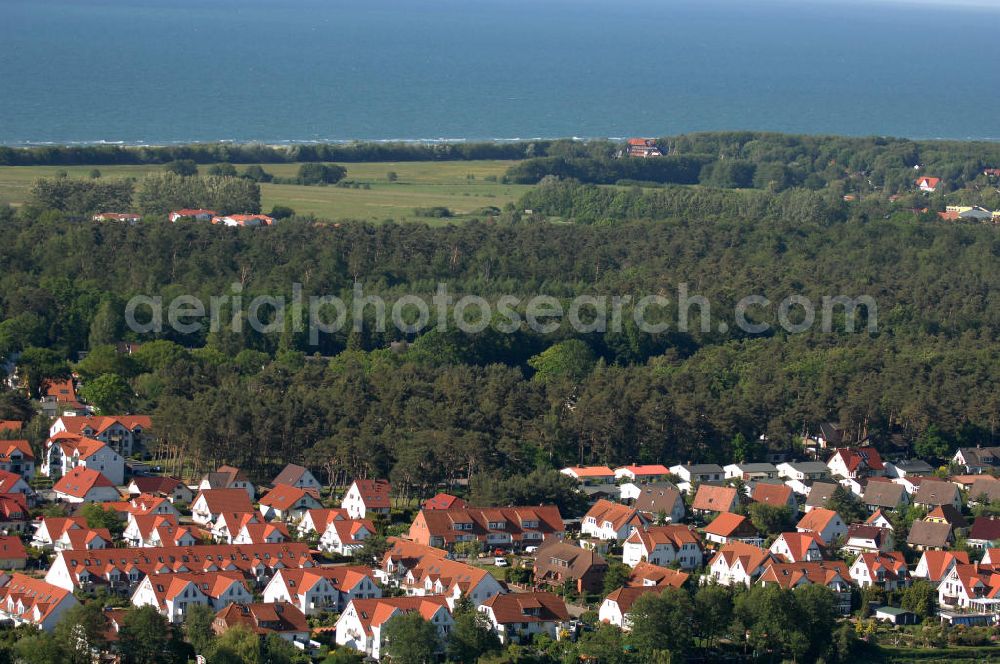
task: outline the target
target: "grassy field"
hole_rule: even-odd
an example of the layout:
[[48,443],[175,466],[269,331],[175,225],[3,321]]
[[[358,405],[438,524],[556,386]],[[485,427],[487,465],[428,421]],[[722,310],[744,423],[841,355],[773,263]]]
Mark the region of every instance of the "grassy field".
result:
[[[325,219],[357,219],[377,221],[392,219],[403,221],[416,219],[414,208],[447,207],[460,219],[489,206],[501,208],[508,202],[515,201],[531,187],[485,181],[489,177],[500,178],[514,162],[500,161],[466,161],[462,162],[384,162],[344,164],[348,171],[347,179],[370,188],[316,187],[270,184],[262,184],[262,207],[266,212],[276,205],[288,206],[300,213],[310,213]],[[92,166],[0,167],[0,200],[16,204],[24,202],[34,181],[64,171],[71,177],[89,177]],[[161,170],[160,165],[98,167],[103,178],[136,177]],[[263,164],[263,168],[277,177],[294,177],[299,164]],[[396,172],[397,182],[388,182],[388,172]]]

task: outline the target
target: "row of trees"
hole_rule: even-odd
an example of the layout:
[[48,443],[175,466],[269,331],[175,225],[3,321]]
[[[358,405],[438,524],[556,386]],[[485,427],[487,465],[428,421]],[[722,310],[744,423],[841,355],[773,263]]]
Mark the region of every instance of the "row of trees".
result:
[[179,174],[173,170],[145,176],[137,181],[129,179],[113,180],[60,177],[36,180],[32,188],[28,205],[37,210],[59,211],[71,215],[90,215],[102,212],[126,212],[135,210],[143,214],[155,215],[181,208],[209,208],[223,214],[260,212],[260,186],[251,178],[213,175],[202,177]]

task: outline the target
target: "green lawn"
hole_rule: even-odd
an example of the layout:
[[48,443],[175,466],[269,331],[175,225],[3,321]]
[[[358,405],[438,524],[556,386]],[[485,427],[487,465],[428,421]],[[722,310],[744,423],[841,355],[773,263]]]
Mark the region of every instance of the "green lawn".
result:
[[[484,179],[491,176],[498,178],[515,162],[501,161],[458,161],[454,162],[383,162],[344,164],[348,171],[347,180],[369,185],[369,189],[266,184],[262,185],[262,207],[266,212],[276,205],[288,206],[300,213],[311,213],[325,219],[357,219],[378,221],[389,219],[400,221],[417,219],[413,208],[448,207],[460,219],[488,206],[501,208],[521,196],[531,187],[488,182]],[[34,180],[64,171],[71,177],[87,177],[94,166],[46,167],[0,167],[0,199],[17,205],[24,202]],[[98,166],[103,178],[136,177],[163,169],[155,165],[139,166]],[[299,164],[264,164],[262,168],[278,177],[294,177]],[[399,179],[391,184],[387,177],[388,172],[395,172]],[[208,166],[200,166],[202,172],[207,171]]]

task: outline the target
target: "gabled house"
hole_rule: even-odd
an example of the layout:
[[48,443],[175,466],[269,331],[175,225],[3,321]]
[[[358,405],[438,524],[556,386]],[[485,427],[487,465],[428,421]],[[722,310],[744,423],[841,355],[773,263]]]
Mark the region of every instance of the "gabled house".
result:
[[132,479],[127,487],[130,495],[147,494],[168,499],[172,503],[181,503],[190,504],[194,497],[194,493],[180,479],[164,476],[137,476]]
[[217,543],[231,544],[247,524],[259,524],[263,523],[263,518],[255,512],[222,512],[214,522],[209,524],[211,537]]
[[[654,521],[663,521],[673,523],[681,522],[685,515],[685,504],[680,491],[673,485],[669,483],[651,483],[638,486],[638,491],[634,498],[634,507]],[[626,495],[623,490],[622,497]]]
[[865,524],[852,524],[849,528],[844,545],[842,549],[847,552],[853,554],[887,552],[892,551],[895,547],[895,540],[891,529]]
[[495,595],[506,592],[506,588],[484,569],[446,558],[431,556],[424,556],[408,570],[398,586],[410,596],[443,596],[447,601],[449,608],[454,608],[456,602],[463,596],[468,598],[474,605],[478,606]]
[[615,473],[609,466],[574,466],[561,469],[560,473],[569,477],[575,480],[582,485],[589,485],[610,484],[614,482],[615,478]]
[[535,554],[534,569],[535,584],[560,589],[567,583],[571,583],[576,593],[592,593],[601,590],[608,565],[604,558],[594,550],[585,549],[565,541],[551,540],[541,546]]
[[20,538],[15,535],[0,535],[0,569],[7,570],[14,570],[25,569],[27,562],[27,552],[25,547]]
[[12,472],[0,470],[0,494],[11,494],[15,493],[24,495],[26,499],[33,498],[35,494],[34,490],[30,486],[23,477]]
[[742,584],[748,587],[765,570],[766,566],[774,562],[773,556],[765,549],[741,542],[730,542],[722,547],[708,563],[709,572],[708,579],[721,585],[730,586]]
[[343,519],[330,522],[321,537],[319,543],[319,549],[323,551],[334,552],[344,556],[351,555],[357,550],[364,546],[364,541],[377,534],[375,525],[369,519]]
[[857,479],[866,477],[881,476],[885,474],[885,467],[880,455],[874,447],[860,447],[858,448],[839,448],[827,462],[828,467],[832,476],[848,479]]
[[794,516],[798,511],[798,505],[791,487],[783,484],[773,484],[758,481],[754,485],[751,491],[750,498],[752,502],[760,503],[770,505],[776,507],[787,507]]
[[185,208],[169,212],[168,218],[172,222],[176,222],[185,219],[192,219],[196,221],[211,221],[213,217],[217,216],[216,211],[205,209],[193,209]]
[[791,563],[819,561],[823,559],[822,548],[825,544],[814,532],[786,532],[780,534],[769,548],[770,553],[782,561]]
[[88,527],[84,517],[76,516],[78,517],[51,517],[43,518],[38,522],[32,539],[30,543],[32,547],[41,548],[49,548],[53,547],[55,541],[59,539],[65,531],[72,528],[81,529]]
[[970,562],[968,552],[960,551],[926,550],[922,555],[911,577],[924,579],[936,585],[940,583],[955,565],[968,565]]
[[46,451],[41,470],[43,475],[53,478],[68,474],[74,468],[84,468],[100,472],[116,486],[124,483],[124,459],[105,443],[99,440],[68,433],[58,433],[46,442]]
[[311,490],[318,493],[322,486],[312,473],[306,468],[300,465],[294,464],[287,464],[283,470],[276,476],[272,482],[272,487],[276,487],[280,485],[285,485],[295,487],[301,489]]
[[349,516],[354,519],[371,518],[376,514],[388,515],[390,511],[390,502],[391,484],[385,480],[373,480],[361,479],[353,482],[344,496],[341,507],[346,510]]
[[30,482],[35,474],[35,458],[28,440],[17,440],[0,440],[0,470],[22,476]]
[[382,591],[375,581],[371,568],[359,566],[338,566],[332,567],[301,569],[284,569],[278,570],[262,591],[264,603],[289,602],[296,606],[303,614],[310,616],[323,612],[340,612],[354,599],[376,599],[382,597]]
[[198,541],[189,527],[179,525],[177,516],[152,514],[146,515],[130,515],[122,537],[130,547],[151,547],[194,546]]
[[57,587],[38,579],[16,573],[9,577],[0,589],[0,618],[12,621],[15,626],[29,624],[50,633],[65,613],[79,603],[70,591]]
[[947,523],[958,533],[964,532],[969,525],[964,516],[950,504],[936,506],[922,519],[930,522]]
[[962,506],[960,491],[956,485],[948,481],[940,480],[924,479],[921,483],[913,499],[915,505],[930,509],[942,505],[950,505],[960,511]]
[[297,525],[297,529],[300,536],[306,537],[314,534],[320,536],[325,532],[330,523],[337,520],[342,520],[350,518],[345,510],[341,508],[321,508],[308,510]]
[[495,595],[479,606],[479,611],[484,614],[499,638],[502,644],[519,643],[526,643],[539,634],[546,634],[555,641],[563,625],[569,621],[569,615],[564,600],[556,595],[546,592],[527,592]]
[[20,533],[25,532],[28,528],[30,517],[29,509],[24,494],[15,493],[13,494],[0,494],[0,529],[9,533],[15,532]]
[[249,603],[253,601],[253,597],[240,574],[233,572],[187,572],[171,574],[154,574],[145,577],[136,588],[131,597],[132,604],[136,606],[153,606],[172,623],[179,623],[183,621],[191,606],[198,604],[206,605],[218,610],[232,603]]
[[862,501],[870,512],[878,510],[898,510],[908,505],[909,497],[902,485],[889,481],[875,481],[874,479],[868,482],[862,497]]
[[910,584],[910,575],[903,554],[897,551],[891,552],[870,552],[859,555],[850,569],[850,578],[861,588],[874,586],[890,592],[904,588]]
[[223,489],[240,489],[246,492],[250,501],[254,500],[256,496],[256,490],[253,484],[249,480],[242,470],[228,465],[224,465],[219,467],[216,471],[208,473],[203,477],[198,486],[199,491]]
[[313,568],[315,564],[307,544],[288,542],[279,544],[235,545],[210,545],[136,548],[126,549],[112,548],[101,550],[56,552],[55,557],[46,574],[46,581],[68,590],[89,590],[102,587],[117,591],[131,588],[146,575],[165,576],[187,572],[236,572],[249,582],[262,587],[278,569]]
[[152,428],[151,417],[142,415],[96,416],[69,416],[65,415],[58,418],[50,428],[50,437],[54,437],[63,432],[76,436],[99,440],[103,442],[121,457],[129,457],[144,444]]
[[968,491],[968,501],[970,505],[974,505],[983,504],[988,505],[994,502],[1000,502],[1000,481],[991,476],[983,475],[972,484]]
[[848,529],[837,512],[824,508],[817,508],[810,511],[795,525],[798,532],[812,532],[817,534],[822,540],[828,544],[843,538],[847,535]]
[[975,519],[969,532],[967,542],[970,547],[981,549],[986,549],[994,546],[994,543],[1000,541],[1000,518],[987,516],[983,516]]
[[919,190],[926,193],[934,193],[940,185],[941,181],[940,178],[934,177],[925,177],[927,176],[916,179],[916,185]]
[[287,527],[284,523],[278,522],[273,522],[269,523],[245,523],[241,528],[236,536],[232,541],[235,544],[257,544],[268,543],[272,544],[288,541],[289,537]]
[[719,544],[725,544],[736,541],[759,546],[763,545],[763,539],[748,517],[728,512],[721,512],[704,528],[705,540]]
[[725,472],[721,466],[714,464],[679,464],[669,468],[671,474],[679,478],[685,486],[678,487],[688,493],[692,485],[708,482],[718,482],[724,480]]
[[465,501],[455,496],[445,493],[439,493],[422,503],[422,509],[426,510],[463,508],[467,506]]
[[997,575],[991,566],[984,566],[974,563],[972,564],[957,564],[948,572],[938,586],[938,598],[939,606],[944,609],[958,609],[975,610],[984,604],[982,600],[996,599],[1000,591],[1000,575]]
[[911,526],[906,542],[917,551],[940,550],[948,548],[953,539],[952,527],[948,524],[924,521],[915,521]]
[[868,525],[886,529],[892,531],[894,530],[892,523],[880,509],[876,509],[865,521],[865,525]]
[[685,524],[654,526],[635,530],[626,540],[623,546],[623,563],[633,567],[645,562],[660,566],[676,564],[685,569],[694,569],[701,566],[703,559],[703,552],[697,533]]
[[746,482],[760,480],[776,479],[779,477],[777,467],[769,463],[735,463],[724,466],[725,479],[741,479]]
[[396,616],[415,611],[428,622],[434,625],[442,642],[454,624],[448,605],[443,597],[394,597],[368,600],[356,599],[350,602],[337,621],[335,631],[335,640],[338,645],[358,650],[376,660],[381,658],[384,645],[383,629],[386,623]]
[[703,514],[707,514],[715,512],[733,512],[739,504],[739,496],[736,488],[727,486],[719,486],[703,484],[698,487],[692,506],[692,511]]
[[551,538],[560,539],[565,531],[559,508],[553,506],[537,506],[533,507],[469,508],[443,510],[422,510],[415,518],[408,532],[409,540],[428,547],[451,548],[455,543],[477,540],[488,550],[522,549],[529,546],[536,546]]
[[603,499],[597,501],[586,514],[583,518],[581,528],[583,534],[603,540],[614,540],[621,541],[627,538],[632,532],[633,528],[642,528],[652,521],[637,509]]
[[192,515],[192,520],[196,523],[203,526],[213,523],[224,513],[249,513],[254,511],[251,501],[245,489],[241,488],[228,488],[224,489],[201,489],[191,505]]
[[232,603],[218,611],[212,623],[212,629],[218,636],[238,625],[261,637],[266,637],[272,634],[292,643],[297,644],[305,649],[309,645],[311,629],[304,614],[292,604],[284,602],[274,603],[252,603],[248,604]]
[[771,563],[759,577],[757,583],[763,586],[775,585],[787,590],[792,590],[814,584],[824,586],[833,592],[839,612],[843,615],[849,614],[851,609],[851,589],[849,569],[843,561],[817,561],[815,562],[785,563]]
[[632,570],[625,583],[625,587],[671,587],[680,588],[687,582],[690,577],[688,573],[640,561]]
[[794,462],[786,462],[777,465],[778,475],[779,477],[791,480],[810,481],[826,479],[830,477],[830,471],[826,464],[815,461],[798,461]]
[[623,631],[629,632],[632,626],[631,609],[638,598],[648,593],[659,593],[669,586],[629,586],[620,588],[607,595],[599,608],[598,617],[601,623],[612,625]]
[[901,478],[911,476],[925,476],[933,474],[934,468],[926,462],[921,460],[908,460],[910,459],[893,462],[885,462],[886,475],[891,478]]
[[265,519],[294,520],[301,519],[308,510],[322,508],[321,504],[308,490],[288,485],[279,484],[259,499],[260,510]]
[[113,538],[108,528],[72,528],[64,531],[59,538],[55,540],[53,547],[55,551],[68,550],[78,551],[85,550],[100,550],[114,546]]
[[99,471],[83,467],[75,467],[57,481],[53,486],[53,490],[57,499],[68,503],[101,502],[115,501],[119,499],[120,495],[112,482]]
[[808,513],[814,509],[819,508],[825,508],[828,502],[839,485],[828,482],[816,482],[811,485],[804,507],[804,512]]
[[952,463],[956,465],[963,466],[968,474],[981,474],[996,466],[1000,465],[1000,447],[972,447],[968,448],[959,448],[956,452],[952,459]]
[[619,467],[614,470],[614,480],[618,481],[622,480],[639,483],[661,482],[667,480],[671,470],[664,466],[659,464],[653,464],[651,465],[634,465]]

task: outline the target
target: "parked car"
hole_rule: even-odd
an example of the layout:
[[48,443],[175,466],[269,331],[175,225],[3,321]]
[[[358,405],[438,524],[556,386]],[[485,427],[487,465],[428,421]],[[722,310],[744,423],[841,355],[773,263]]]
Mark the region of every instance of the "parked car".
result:
[[529,554],[533,554],[537,552],[538,550],[538,546],[529,546],[524,549],[525,553]]
[[508,567],[508,561],[503,557],[497,556],[494,560],[494,565],[497,567]]

